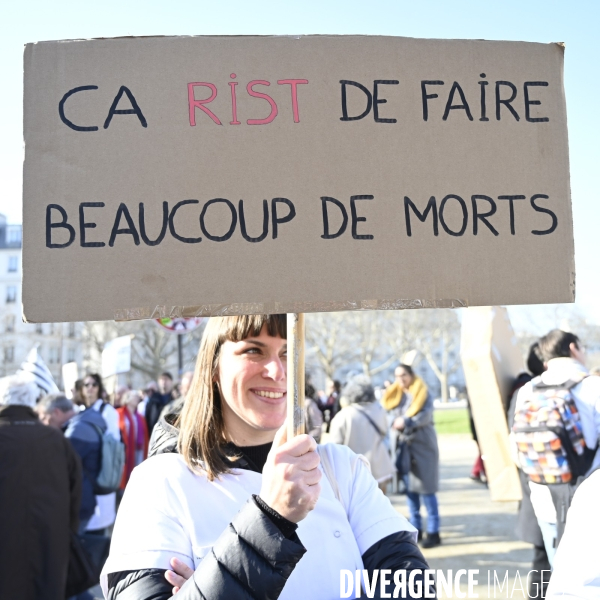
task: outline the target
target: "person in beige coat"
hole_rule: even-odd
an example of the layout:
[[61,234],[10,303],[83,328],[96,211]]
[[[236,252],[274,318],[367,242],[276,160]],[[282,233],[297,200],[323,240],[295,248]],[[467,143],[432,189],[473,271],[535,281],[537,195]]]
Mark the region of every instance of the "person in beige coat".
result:
[[341,395],[341,402],[342,410],[336,414],[331,422],[330,435],[329,441],[347,446],[356,453],[364,455],[370,462],[372,474],[384,492],[394,473],[394,467],[385,443],[388,424],[386,411],[376,400],[374,390],[369,378],[363,375],[357,375],[350,380],[343,389]]

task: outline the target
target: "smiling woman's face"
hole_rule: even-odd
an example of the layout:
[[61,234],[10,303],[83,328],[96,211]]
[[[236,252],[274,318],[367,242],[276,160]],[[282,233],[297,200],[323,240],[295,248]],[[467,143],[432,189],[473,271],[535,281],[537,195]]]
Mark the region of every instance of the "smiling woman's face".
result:
[[226,432],[229,439],[240,446],[257,445],[272,441],[276,432],[285,421],[287,397],[287,340],[280,337],[269,337],[264,326],[259,336],[250,337],[239,342],[225,341],[221,347],[219,365],[219,387],[222,400],[222,409]]

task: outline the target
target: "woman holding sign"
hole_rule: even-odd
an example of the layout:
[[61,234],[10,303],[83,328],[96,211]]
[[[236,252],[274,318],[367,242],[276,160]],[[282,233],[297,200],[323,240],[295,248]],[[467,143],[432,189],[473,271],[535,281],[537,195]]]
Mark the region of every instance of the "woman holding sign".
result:
[[[109,557],[100,581],[108,600],[168,599],[175,590],[180,600],[203,599],[329,599],[339,597],[342,570],[351,575],[345,586],[354,585],[354,572],[365,569],[371,574],[378,569],[402,570],[401,578],[405,586],[411,571],[428,568],[415,542],[415,529],[393,508],[360,458],[342,445],[318,446],[308,434],[286,439],[287,348],[285,314],[211,318],[201,342],[194,378],[178,425],[177,453],[156,454],[134,470],[120,508]],[[389,578],[388,593],[395,589]],[[422,573],[413,578],[422,583]]]

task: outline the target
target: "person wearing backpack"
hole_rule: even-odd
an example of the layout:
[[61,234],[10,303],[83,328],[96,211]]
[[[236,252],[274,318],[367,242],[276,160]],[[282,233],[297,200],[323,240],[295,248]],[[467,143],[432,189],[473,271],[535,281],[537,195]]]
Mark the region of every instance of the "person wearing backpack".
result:
[[[522,494],[522,499],[519,503],[517,521],[515,532],[519,540],[533,545],[533,558],[528,579],[528,598],[545,597],[546,590],[549,582],[549,573],[551,569],[541,530],[539,526],[531,500],[531,491],[529,485],[529,478],[517,464]],[[507,419],[509,430],[512,430],[519,391],[523,386],[534,378],[540,376],[546,369],[540,354],[538,340],[530,346],[526,362],[527,370],[520,373],[512,383],[508,397],[508,404]]]
[[[102,429],[102,437],[97,430],[94,434],[101,444],[105,444],[102,438],[105,432],[121,443],[121,436],[119,426],[119,417],[115,408],[104,401],[105,393],[101,377],[97,373],[87,374],[84,379],[83,394],[86,407],[86,412],[91,411],[98,413],[104,425]],[[116,492],[99,494],[96,490],[96,507],[87,527],[87,531],[100,531],[109,527],[114,523],[116,516]]]
[[576,334],[556,329],[539,339],[539,351],[548,370],[523,386],[518,394],[512,433],[522,470],[528,475],[532,504],[542,533],[551,566],[563,531],[571,499],[578,484],[600,465],[600,454],[597,450],[600,433],[600,377],[589,376],[586,366],[585,350]]
[[96,480],[100,470],[102,441],[96,429],[106,432],[106,424],[103,418],[97,411],[88,409],[74,415],[68,423],[64,434],[80,458],[82,465],[82,498],[79,512],[80,524],[79,532],[84,533],[90,520],[94,514],[97,503],[95,493]]

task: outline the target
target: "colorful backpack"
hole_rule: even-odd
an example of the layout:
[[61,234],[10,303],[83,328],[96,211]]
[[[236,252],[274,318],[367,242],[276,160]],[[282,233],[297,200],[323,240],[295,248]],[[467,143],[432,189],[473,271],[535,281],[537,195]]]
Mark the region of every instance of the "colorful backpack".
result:
[[590,468],[595,452],[586,446],[581,425],[581,419],[571,390],[583,380],[584,376],[576,380],[570,380],[560,385],[548,385],[543,383],[540,377],[533,379],[530,396],[518,404],[512,429],[512,438],[516,444],[520,466],[524,473],[534,482],[548,485],[573,482]]

